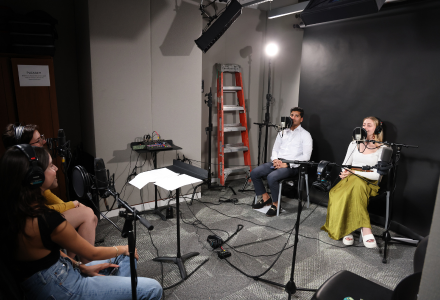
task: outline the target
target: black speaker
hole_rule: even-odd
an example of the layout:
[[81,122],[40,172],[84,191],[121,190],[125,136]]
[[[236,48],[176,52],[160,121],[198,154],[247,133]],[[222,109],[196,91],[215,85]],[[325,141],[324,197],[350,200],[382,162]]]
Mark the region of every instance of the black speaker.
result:
[[224,11],[218,18],[199,38],[195,40],[196,45],[205,53],[211,48],[214,44],[224,33],[241,14],[242,12],[242,5],[236,0],[231,0],[231,1]]
[[355,17],[378,12],[386,0],[311,0],[301,14],[301,18],[305,25],[309,25],[344,19]]

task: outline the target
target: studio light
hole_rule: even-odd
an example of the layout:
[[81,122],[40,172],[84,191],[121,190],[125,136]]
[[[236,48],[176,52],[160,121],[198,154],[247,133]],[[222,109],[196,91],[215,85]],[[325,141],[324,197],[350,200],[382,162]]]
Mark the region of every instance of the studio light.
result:
[[272,57],[276,56],[278,52],[278,47],[277,45],[273,43],[270,43],[266,46],[265,51],[267,56]]
[[195,40],[196,45],[205,53],[211,48],[214,44],[224,33],[236,20],[240,16],[242,12],[242,5],[236,0],[230,0],[223,12],[219,15],[215,14],[214,16],[210,16],[205,10],[206,7],[216,2],[214,1],[206,6],[200,4],[200,9],[202,13],[209,21],[207,28],[204,29],[201,36]]

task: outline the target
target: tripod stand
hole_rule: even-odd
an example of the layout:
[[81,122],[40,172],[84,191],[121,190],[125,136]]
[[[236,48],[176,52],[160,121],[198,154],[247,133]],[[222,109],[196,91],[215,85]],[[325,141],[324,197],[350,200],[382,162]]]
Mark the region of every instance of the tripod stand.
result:
[[[254,278],[257,280],[261,281],[278,286],[283,287],[288,294],[288,299],[290,300],[292,295],[296,293],[296,291],[308,291],[313,292],[317,290],[315,289],[298,288],[294,281],[294,273],[295,269],[296,257],[298,242],[299,229],[301,213],[303,208],[302,199],[302,187],[304,178],[305,178],[307,166],[310,165],[317,165],[316,163],[310,162],[286,161],[282,162],[289,163],[293,163],[300,164],[300,171],[298,183],[298,193],[299,199],[297,217],[295,225],[295,234],[293,254],[291,270],[290,279],[285,285],[281,284],[268,280],[260,278]],[[280,201],[280,199],[277,200]]]
[[197,252],[193,252],[182,255],[180,249],[180,221],[179,200],[179,196],[180,188],[176,188],[176,199],[177,231],[177,253],[176,257],[157,257],[153,259],[153,261],[164,262],[171,262],[176,263],[178,267],[182,278],[184,280],[188,277],[184,264],[185,260],[198,255],[201,253]]

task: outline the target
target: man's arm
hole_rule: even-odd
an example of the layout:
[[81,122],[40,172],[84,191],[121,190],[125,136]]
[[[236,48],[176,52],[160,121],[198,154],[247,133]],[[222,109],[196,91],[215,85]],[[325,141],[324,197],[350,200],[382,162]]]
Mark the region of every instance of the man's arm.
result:
[[278,159],[278,153],[282,142],[281,139],[280,135],[277,135],[273,148],[271,157],[271,161]]
[[313,141],[311,136],[309,132],[308,134],[304,135],[303,134],[302,147],[302,155],[300,160],[303,161],[308,161],[310,160],[313,148]]

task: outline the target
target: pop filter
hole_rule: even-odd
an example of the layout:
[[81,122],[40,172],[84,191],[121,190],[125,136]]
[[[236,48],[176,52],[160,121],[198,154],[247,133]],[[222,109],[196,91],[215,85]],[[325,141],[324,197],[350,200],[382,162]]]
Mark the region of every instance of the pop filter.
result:
[[83,167],[79,165],[73,168],[72,175],[72,184],[74,191],[76,195],[79,199],[86,199],[87,197],[87,193],[89,193],[93,182],[90,174],[86,171],[84,167]]
[[353,140],[357,142],[358,143],[363,142],[365,141],[367,137],[367,133],[365,129],[360,127],[356,127],[353,131],[352,136]]

